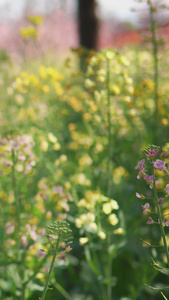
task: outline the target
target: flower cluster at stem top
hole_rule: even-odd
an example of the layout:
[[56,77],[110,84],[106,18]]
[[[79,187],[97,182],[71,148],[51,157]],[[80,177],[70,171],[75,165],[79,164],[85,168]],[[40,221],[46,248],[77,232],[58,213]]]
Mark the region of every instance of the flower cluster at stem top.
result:
[[[167,158],[168,154],[161,148],[157,146],[151,145],[146,148],[142,151],[146,157],[139,161],[135,168],[135,169],[140,171],[137,176],[137,180],[143,178],[149,186],[152,191],[147,193],[147,195],[144,195],[137,192],[136,195],[137,198],[145,200],[147,198],[153,201],[151,205],[149,202],[147,202],[141,206],[144,215],[151,214],[151,213],[158,215],[158,219],[156,222],[150,215],[147,221],[148,225],[155,223],[160,223],[159,216],[159,209],[161,210],[165,202],[165,198],[169,196],[169,184],[165,178],[169,179],[168,178],[169,172],[167,168],[165,159]],[[169,226],[169,221],[165,219],[161,220],[163,226]],[[160,183],[161,176],[162,178],[162,190]],[[152,206],[155,206],[155,211],[153,211]],[[160,191],[160,196],[158,195]]]
[[80,238],[80,244],[86,244],[89,240],[88,235],[92,234],[97,236],[102,240],[106,239],[107,233],[107,228],[112,231],[112,225],[113,227],[113,234],[122,234],[124,233],[123,229],[119,227],[119,219],[117,213],[119,206],[116,200],[112,199],[101,194],[97,191],[92,191],[88,190],[85,194],[85,198],[81,199],[78,203],[79,210],[79,214],[75,220],[75,224],[77,228],[81,229],[81,233],[85,233],[85,237]]

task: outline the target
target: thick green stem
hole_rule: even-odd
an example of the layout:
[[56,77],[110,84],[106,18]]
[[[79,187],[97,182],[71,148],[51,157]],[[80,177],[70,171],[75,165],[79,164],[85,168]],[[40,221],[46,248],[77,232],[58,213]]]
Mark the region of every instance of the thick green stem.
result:
[[164,227],[163,220],[163,218],[160,205],[158,203],[158,195],[155,182],[155,170],[153,170],[153,176],[154,174],[153,178],[154,192],[154,197],[155,203],[157,210],[159,221],[161,233],[163,241],[163,243],[165,251],[168,266],[169,268],[169,255],[167,243],[166,238]]
[[21,296],[21,300],[26,300],[27,298],[26,293],[27,295],[27,291],[25,286],[22,287]]
[[44,289],[41,300],[44,300],[46,295],[46,291],[47,292],[50,279],[51,275],[54,265],[57,253],[58,253],[60,238],[60,229],[58,232],[58,237],[54,250],[53,258],[51,263],[50,268],[46,281]]
[[148,1],[150,14],[150,20],[151,26],[152,40],[153,50],[154,68],[154,91],[155,109],[153,119],[153,133],[155,134],[153,143],[154,142],[155,144],[157,141],[158,136],[157,135],[157,131],[159,124],[158,125],[159,114],[158,109],[159,105],[158,100],[159,102],[158,95],[159,76],[158,67],[158,51],[156,34],[154,16],[154,10],[151,1]]

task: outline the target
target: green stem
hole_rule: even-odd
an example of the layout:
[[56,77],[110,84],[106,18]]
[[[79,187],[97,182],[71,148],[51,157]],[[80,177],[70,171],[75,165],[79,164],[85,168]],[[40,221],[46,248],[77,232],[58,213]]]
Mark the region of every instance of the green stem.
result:
[[168,300],[165,295],[161,292],[161,294],[165,300]]
[[[107,93],[107,107],[108,113],[107,111],[108,130],[108,160],[107,164],[108,178],[108,185],[107,192],[109,198],[111,195],[112,176],[112,143],[111,124],[111,109],[110,94],[110,90],[109,86],[110,82],[110,62],[107,58],[107,79],[106,83]],[[110,257],[109,253],[107,253],[108,257],[107,274],[107,279],[111,279],[112,273],[112,260]],[[107,300],[111,300],[112,298],[112,289],[111,285],[108,284],[107,287]],[[107,249],[109,252],[109,247],[111,243],[111,236],[108,236],[107,241]]]
[[20,228],[21,223],[20,216],[20,204],[17,191],[16,177],[15,168],[16,161],[16,157],[14,149],[12,149],[12,163],[13,161],[12,170],[12,184],[14,195],[16,207],[16,212],[17,222],[17,226],[19,230]]
[[52,261],[50,267],[50,268],[46,281],[44,289],[41,300],[44,300],[46,295],[46,291],[47,292],[50,279],[52,271],[54,266],[54,261],[55,263],[56,256],[58,252],[59,245],[60,239],[60,228],[58,231],[58,237],[55,247]]
[[[108,259],[107,272],[107,276],[109,280],[110,278],[110,285],[108,282],[107,291],[107,299],[110,300],[112,299],[112,289],[111,284],[112,268],[112,257],[108,252]],[[107,248],[109,252],[109,248],[111,244],[111,237],[112,236],[108,235],[107,240]]]
[[[25,280],[25,274],[26,276],[25,271],[25,266],[24,268],[25,264],[26,253],[25,250],[22,254],[21,259],[20,271],[20,275],[23,280],[24,283]],[[27,298],[27,286],[23,284],[22,283],[21,292],[21,300],[26,300]]]
[[[18,261],[21,261],[21,264],[18,265],[18,271],[20,275],[20,277],[24,279],[25,275],[24,264],[25,266],[24,260],[25,262],[24,254],[22,255],[20,251],[20,229],[21,225],[20,212],[20,203],[18,195],[17,188],[16,176],[15,167],[17,159],[14,149],[12,149],[11,158],[12,156],[12,164],[13,162],[12,169],[12,174],[11,172],[12,180],[12,186],[14,195],[16,210],[16,227],[18,234],[17,232],[16,243],[17,247],[16,250],[16,254],[18,258]],[[20,299],[22,300],[26,300],[26,287],[27,286],[23,285],[21,287],[21,295]]]
[[169,255],[168,248],[167,244],[166,237],[164,229],[163,218],[160,205],[159,205],[157,201],[158,201],[158,195],[155,182],[155,170],[153,170],[153,177],[154,193],[154,197],[155,203],[157,210],[159,221],[161,233],[163,241],[163,243],[164,247],[167,260],[168,268],[169,266]]
[[111,163],[112,157],[112,143],[111,126],[111,111],[110,94],[110,90],[109,86],[110,80],[110,63],[108,59],[107,60],[107,79],[106,83],[107,95],[107,113],[108,131],[108,161],[107,165],[108,177],[108,195],[109,197],[111,193],[112,175],[111,173],[112,169]]
[[27,293],[26,287],[24,286],[22,286],[21,295],[21,300],[26,300],[27,299],[26,295]]
[[153,12],[153,7],[151,1],[148,1],[150,14],[150,21],[151,25],[152,41],[153,49],[154,67],[154,91],[155,109],[153,119],[153,131],[155,135],[154,139],[154,143],[156,143],[157,135],[157,130],[159,125],[158,122],[159,117],[158,108],[159,104],[158,93],[159,75],[158,68],[158,51],[156,33],[155,24]]

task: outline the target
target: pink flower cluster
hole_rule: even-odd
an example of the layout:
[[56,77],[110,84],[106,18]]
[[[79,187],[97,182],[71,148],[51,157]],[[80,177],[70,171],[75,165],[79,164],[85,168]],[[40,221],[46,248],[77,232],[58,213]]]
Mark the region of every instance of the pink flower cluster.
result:
[[12,167],[14,163],[12,159],[12,151],[14,151],[15,157],[15,167],[16,171],[21,172],[25,174],[29,173],[35,165],[36,164],[35,160],[35,156],[33,152],[33,148],[34,144],[31,137],[27,135],[17,136],[12,137],[11,135],[6,135],[8,136],[4,138],[0,137],[0,170],[2,174],[4,170],[5,169],[10,168]]
[[[153,181],[153,175],[149,175],[144,172],[146,172],[145,167],[145,159],[141,159],[143,160],[139,161],[135,168],[135,169],[139,169],[139,172],[137,176],[137,179],[140,179],[141,177],[145,177],[144,178],[148,183],[152,183]],[[152,163],[155,169],[159,170],[160,171],[165,171],[169,176],[169,171],[168,171],[166,166],[166,162],[162,161],[164,160],[157,159],[154,161],[152,161]],[[165,154],[164,152],[163,154]]]
[[[137,176],[138,179],[143,178],[149,185],[150,189],[152,189],[156,187],[159,182],[158,180],[155,180],[154,176],[156,176],[156,171],[163,171],[169,175],[169,171],[167,169],[166,163],[163,159],[167,157],[169,155],[161,149],[157,150],[155,150],[159,147],[151,145],[153,146],[149,146],[145,149],[143,151],[147,159],[143,159],[139,161],[135,168],[139,170],[139,172]],[[161,216],[160,218],[156,223],[150,215],[146,223],[148,225],[155,223],[159,224],[158,223],[162,222],[164,227],[165,226],[169,226],[169,221],[167,220],[161,220]],[[141,206],[143,213],[143,215],[148,215],[146,214],[151,213],[151,208],[149,203],[148,202]],[[156,200],[156,205],[159,206],[163,206],[164,202],[163,198],[158,198],[160,199]],[[169,195],[169,182],[167,185],[166,183],[165,193],[165,197]],[[147,172],[147,168],[148,170],[150,165],[150,168],[154,169],[153,172],[154,175],[148,175]],[[136,193],[136,197],[140,199],[145,199],[145,196],[139,193]],[[156,149],[151,149],[154,147]]]

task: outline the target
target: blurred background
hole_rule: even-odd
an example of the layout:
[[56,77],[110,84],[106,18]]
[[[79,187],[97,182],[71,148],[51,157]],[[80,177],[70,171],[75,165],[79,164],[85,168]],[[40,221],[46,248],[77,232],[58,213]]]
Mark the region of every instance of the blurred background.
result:
[[[73,250],[66,261],[63,256],[58,262],[57,269],[53,275],[53,289],[49,290],[48,298],[62,300],[112,300],[161,300],[161,294],[154,289],[146,288],[145,283],[157,288],[161,285],[168,288],[168,279],[163,276],[163,269],[152,268],[151,257],[164,266],[167,262],[161,244],[160,231],[156,227],[146,226],[147,218],[144,214],[141,198],[136,200],[136,191],[151,199],[151,192],[144,183],[137,180],[135,167],[141,158],[141,151],[149,144],[157,144],[169,153],[169,143],[168,139],[169,123],[169,0],[151,0],[152,6],[147,5],[149,0],[0,0],[0,128],[3,137],[0,149],[0,200],[2,204],[3,215],[0,221],[4,228],[0,237],[3,257],[0,261],[0,299],[7,300],[17,299],[26,300],[40,299],[49,265],[44,261],[45,270],[38,262],[37,250],[44,249],[45,230],[52,220],[68,219],[74,232]],[[21,146],[21,152],[17,150],[18,158],[14,157],[13,144],[17,149],[21,134],[35,150]],[[160,179],[158,187],[160,193],[164,191],[169,183],[165,175],[159,174]],[[113,210],[105,210],[105,205],[109,204],[110,197],[118,202]],[[164,215],[169,215],[169,205],[167,200],[164,206]],[[23,297],[26,285],[29,297]],[[18,198],[22,209],[21,214],[17,206]],[[101,298],[105,292],[109,294],[109,298]],[[15,221],[16,211],[21,221]],[[166,231],[169,245],[169,226]],[[91,50],[75,49],[81,46]],[[89,216],[92,226],[88,226]],[[110,295],[112,288],[114,298]],[[19,240],[20,234],[23,240]]]
[[[19,31],[22,28],[29,26],[26,16],[29,15],[38,15],[43,16],[43,22],[38,25],[38,43],[41,53],[48,51],[56,51],[61,53],[66,52],[71,48],[75,48],[79,46],[80,42],[83,46],[79,36],[79,18],[85,15],[84,7],[80,7],[83,1],[77,0],[40,0],[1,0],[0,5],[0,49],[8,49],[9,53],[16,56],[17,55],[23,54],[23,37],[20,36]],[[99,49],[110,47],[118,48],[130,44],[137,44],[141,42],[140,30],[147,26],[148,15],[147,11],[146,2],[130,0],[120,0],[116,1],[110,0],[102,0],[92,1],[85,1],[85,2],[85,7],[89,6],[90,13],[95,20],[94,26],[92,26],[93,34],[97,39],[91,47]],[[166,8],[158,18],[166,27],[168,20],[168,12]],[[169,1],[154,1],[167,5]],[[31,48],[28,52],[32,53]],[[88,34],[92,31],[90,29]]]

